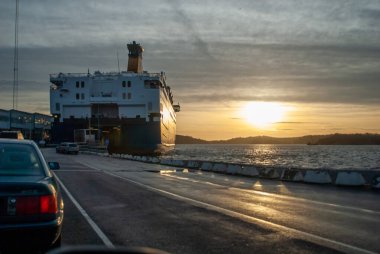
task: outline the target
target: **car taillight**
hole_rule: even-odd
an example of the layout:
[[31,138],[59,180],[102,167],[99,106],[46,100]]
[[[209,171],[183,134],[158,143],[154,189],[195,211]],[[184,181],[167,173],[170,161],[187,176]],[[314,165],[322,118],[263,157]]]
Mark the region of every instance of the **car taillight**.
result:
[[40,213],[57,213],[58,211],[57,200],[55,195],[48,195],[44,196],[41,196],[40,199]]
[[43,196],[37,196],[21,197],[17,197],[16,206],[16,214],[19,215],[29,215],[38,214],[57,213],[58,211],[56,195],[45,195]]

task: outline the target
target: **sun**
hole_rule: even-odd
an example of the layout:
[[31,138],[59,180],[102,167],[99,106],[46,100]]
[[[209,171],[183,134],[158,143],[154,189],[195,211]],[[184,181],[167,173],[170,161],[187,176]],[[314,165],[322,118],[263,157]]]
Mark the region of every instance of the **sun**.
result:
[[250,102],[243,107],[240,112],[241,117],[251,124],[258,128],[268,128],[272,124],[283,120],[288,109],[283,105],[279,103],[269,102]]

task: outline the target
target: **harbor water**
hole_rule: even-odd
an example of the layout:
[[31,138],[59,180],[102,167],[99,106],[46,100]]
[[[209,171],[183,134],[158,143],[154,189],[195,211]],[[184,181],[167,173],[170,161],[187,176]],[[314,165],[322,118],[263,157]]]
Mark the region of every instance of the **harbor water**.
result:
[[163,159],[188,160],[193,160],[219,162],[256,165],[259,166],[282,167],[289,168],[314,169],[351,170],[373,170],[380,171],[380,146],[343,146],[336,145],[332,146],[320,145],[316,146],[304,145],[274,145],[270,144],[250,145],[236,145],[214,144],[201,145],[199,144],[180,144],[171,152],[161,157]]

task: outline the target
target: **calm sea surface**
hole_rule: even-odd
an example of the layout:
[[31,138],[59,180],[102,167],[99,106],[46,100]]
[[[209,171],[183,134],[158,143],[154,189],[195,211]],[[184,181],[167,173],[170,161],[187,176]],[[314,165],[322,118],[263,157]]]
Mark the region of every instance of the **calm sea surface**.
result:
[[237,163],[268,166],[279,167],[289,167],[309,169],[337,169],[341,170],[345,169],[366,170],[380,170],[380,146],[323,146],[293,145],[221,145],[177,145],[174,151],[162,157],[163,158],[190,160]]

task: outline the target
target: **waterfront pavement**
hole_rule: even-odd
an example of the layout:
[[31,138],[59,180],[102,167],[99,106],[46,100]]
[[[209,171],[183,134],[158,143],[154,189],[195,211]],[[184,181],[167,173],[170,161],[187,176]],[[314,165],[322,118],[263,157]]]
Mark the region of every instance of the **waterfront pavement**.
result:
[[160,249],[173,253],[338,253],[380,253],[379,231],[380,225],[380,201],[378,191],[319,185],[311,185],[241,177],[197,171],[189,171],[179,168],[92,155],[68,155],[56,154],[54,149],[42,149],[47,161],[58,161],[61,165],[61,169],[55,172],[65,188],[65,217],[63,231],[63,246],[83,244],[104,244],[110,246],[146,246]]

